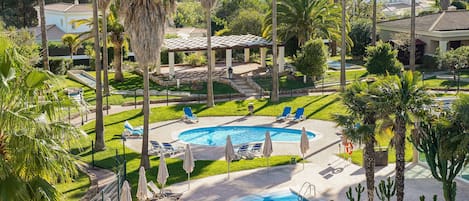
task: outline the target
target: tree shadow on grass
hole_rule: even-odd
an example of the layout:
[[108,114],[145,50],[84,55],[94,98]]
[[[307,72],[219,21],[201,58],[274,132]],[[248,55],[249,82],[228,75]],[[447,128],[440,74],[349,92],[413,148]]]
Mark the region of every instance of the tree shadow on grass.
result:
[[306,118],[307,119],[308,119],[314,115],[328,107],[333,104],[341,100],[338,97],[334,99],[325,104],[324,104],[320,107],[309,114]]

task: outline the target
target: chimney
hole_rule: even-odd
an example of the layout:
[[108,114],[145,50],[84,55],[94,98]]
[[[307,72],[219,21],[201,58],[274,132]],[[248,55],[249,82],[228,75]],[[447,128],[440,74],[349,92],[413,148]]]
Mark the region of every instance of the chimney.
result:
[[79,0],[74,0],[74,5],[79,5]]

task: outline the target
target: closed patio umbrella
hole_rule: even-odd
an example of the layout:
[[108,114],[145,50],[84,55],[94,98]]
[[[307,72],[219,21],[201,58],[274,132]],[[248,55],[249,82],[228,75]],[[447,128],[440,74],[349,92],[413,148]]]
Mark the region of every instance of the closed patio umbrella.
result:
[[300,145],[300,149],[303,159],[303,170],[304,168],[304,154],[308,151],[309,147],[309,143],[308,136],[307,136],[305,128],[303,126],[302,131]]
[[148,198],[147,195],[148,191],[147,186],[147,182],[145,170],[143,166],[141,166],[139,170],[139,176],[138,185],[137,194],[136,196],[138,200],[145,200]]
[[165,154],[161,153],[160,160],[159,168],[158,169],[157,182],[161,184],[162,185],[161,192],[164,192],[163,189],[169,175],[167,167],[165,160],[164,155]]
[[263,150],[263,156],[267,158],[267,166],[269,166],[269,158],[271,155],[273,151],[272,147],[272,143],[271,138],[269,131],[268,130],[265,134],[265,140]]
[[123,185],[122,186],[120,198],[120,201],[132,201],[132,199],[130,187],[127,181],[124,181]]
[[193,170],[195,166],[193,155],[189,144],[187,144],[186,147],[184,157],[183,168],[186,172],[188,175],[188,187],[190,190],[190,174]]
[[229,178],[230,162],[235,159],[236,155],[235,155],[233,146],[232,144],[230,135],[228,135],[226,140],[225,151],[225,158],[228,164],[228,180]]

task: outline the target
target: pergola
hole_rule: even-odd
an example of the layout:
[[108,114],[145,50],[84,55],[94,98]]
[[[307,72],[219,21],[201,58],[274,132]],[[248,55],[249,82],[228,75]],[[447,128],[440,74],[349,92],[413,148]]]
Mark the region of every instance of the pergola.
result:
[[[226,65],[227,69],[232,66],[232,49],[244,49],[244,62],[249,62],[250,52],[250,48],[260,48],[261,64],[262,68],[266,66],[266,50],[272,46],[272,42],[269,41],[262,37],[248,34],[248,35],[215,36],[211,37],[212,53],[211,61],[212,66],[215,66],[215,50],[226,50]],[[175,52],[200,51],[207,51],[207,37],[190,37],[188,38],[177,38],[165,39],[163,44],[164,48],[168,49],[169,71],[170,77],[174,77],[174,70]],[[285,63],[284,56],[284,46],[278,45],[278,58],[279,72],[283,72]]]

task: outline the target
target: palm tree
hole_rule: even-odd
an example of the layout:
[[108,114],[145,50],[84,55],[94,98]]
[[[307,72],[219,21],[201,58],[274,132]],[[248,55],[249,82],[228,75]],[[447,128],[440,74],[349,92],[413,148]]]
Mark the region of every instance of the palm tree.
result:
[[207,87],[207,106],[209,107],[213,107],[214,105],[214,97],[212,71],[214,66],[212,66],[212,59],[216,59],[212,57],[211,36],[211,11],[214,5],[216,4],[217,0],[200,0],[202,6],[205,10],[207,31],[207,57],[208,61],[207,66],[208,66]]
[[43,0],[38,0],[40,16],[41,37],[42,51],[42,56],[43,66],[44,70],[50,70],[49,64],[49,60],[48,55],[49,57],[47,33],[46,27],[45,12],[44,13],[45,1]]
[[364,82],[356,81],[340,94],[349,113],[348,115],[335,115],[335,120],[339,126],[344,127],[344,134],[346,138],[359,143],[365,143],[364,153],[364,164],[366,179],[368,198],[369,201],[374,200],[374,180],[375,154],[374,147],[376,143],[375,134],[376,121],[379,117],[379,115],[376,104],[374,104],[374,96],[373,92],[374,86]]
[[272,2],[272,18],[268,18],[268,19],[272,19],[272,41],[273,45],[272,49],[273,55],[272,62],[273,60],[272,85],[271,99],[274,103],[279,101],[279,68],[277,62],[277,56],[278,58],[277,51],[277,2],[278,1],[274,0]]
[[7,72],[17,71],[9,76],[1,76],[0,99],[0,126],[0,167],[0,200],[16,201],[31,200],[47,200],[56,201],[61,200],[60,192],[52,185],[58,181],[70,181],[77,172],[73,157],[68,151],[67,142],[76,143],[80,135],[79,129],[65,123],[59,117],[63,107],[72,106],[73,101],[63,101],[68,99],[65,94],[60,92],[58,79],[48,71],[32,68],[22,50],[18,47],[7,37],[0,35],[0,59],[0,68]]
[[121,9],[124,14],[124,24],[127,29],[130,36],[132,47],[140,66],[143,70],[144,90],[144,101],[143,108],[144,120],[143,124],[144,131],[142,145],[141,165],[148,169],[150,168],[148,149],[149,113],[149,65],[155,65],[160,58],[160,53],[164,35],[167,16],[174,12],[175,6],[175,0],[162,0],[158,1],[150,0],[121,0]]
[[340,1],[342,2],[341,9],[342,7],[341,24],[341,63],[340,80],[341,90],[344,90],[346,85],[346,73],[345,69],[346,51],[346,41],[345,41],[348,34],[347,35],[346,26],[346,5],[345,0]]
[[371,40],[372,38],[371,45],[373,46],[377,45],[376,44],[377,35],[376,34],[377,15],[377,0],[373,0],[372,13],[372,33]]
[[379,113],[386,114],[384,122],[385,127],[391,127],[394,131],[394,138],[393,140],[396,151],[396,173],[395,177],[396,185],[396,196],[398,201],[403,201],[404,197],[404,181],[406,132],[409,125],[413,123],[413,116],[419,115],[418,111],[422,111],[423,105],[430,104],[431,100],[421,84],[420,76],[416,75],[410,71],[406,71],[399,75],[387,76],[378,87],[381,107],[377,107],[383,110]]
[[109,92],[108,65],[108,52],[107,47],[108,49],[107,42],[107,37],[108,33],[107,28],[107,16],[106,11],[111,1],[112,0],[99,0],[98,3],[98,7],[101,11],[102,18],[102,31],[101,29],[102,35],[103,48],[102,59],[102,64],[103,64],[102,68],[104,71],[104,94],[109,97]]
[[[310,39],[317,38],[329,39],[339,41],[341,40],[341,8],[334,4],[330,4],[328,0],[299,0],[295,1],[287,0],[281,0],[276,4],[278,7],[278,25],[277,27],[279,36],[284,42],[291,38],[297,38],[300,46]],[[263,31],[263,37],[269,37],[273,24],[272,12],[269,12],[264,20]],[[347,30],[351,29],[347,20]],[[351,39],[347,37],[347,42],[351,44]]]
[[[115,69],[114,78],[115,81],[124,81],[124,76],[122,72],[122,49],[126,43],[124,31],[124,26],[120,23],[119,14],[120,0],[114,0],[111,4],[109,8],[110,13],[107,16],[107,24],[106,28],[108,33],[108,38],[113,45],[114,54],[113,63],[113,68]],[[74,20],[70,23],[76,23],[77,26],[85,24],[89,26],[93,26],[93,17],[88,19],[84,19]],[[83,38],[82,42],[93,37],[92,31],[88,31],[80,34],[79,36]],[[100,23],[99,27],[102,31],[103,27],[102,25],[103,20],[101,16],[97,22]]]
[[81,42],[78,36],[79,35],[73,34],[64,34],[62,37],[62,43],[68,47],[70,51],[70,58],[72,61],[73,64],[73,54],[76,53],[78,46]]
[[96,114],[95,129],[96,133],[95,140],[95,150],[105,150],[104,132],[103,111],[102,85],[101,72],[101,67],[99,39],[98,9],[97,2],[99,0],[93,0],[93,24],[94,44],[95,58],[96,80]]

